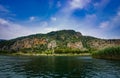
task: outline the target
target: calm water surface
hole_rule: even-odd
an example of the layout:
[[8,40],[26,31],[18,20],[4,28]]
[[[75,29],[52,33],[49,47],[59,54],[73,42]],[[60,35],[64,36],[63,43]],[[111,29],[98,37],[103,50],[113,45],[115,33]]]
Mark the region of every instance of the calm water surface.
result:
[[105,60],[95,59],[94,59],[89,56],[31,56],[33,57],[27,56],[0,56],[0,78],[120,78],[120,61]]

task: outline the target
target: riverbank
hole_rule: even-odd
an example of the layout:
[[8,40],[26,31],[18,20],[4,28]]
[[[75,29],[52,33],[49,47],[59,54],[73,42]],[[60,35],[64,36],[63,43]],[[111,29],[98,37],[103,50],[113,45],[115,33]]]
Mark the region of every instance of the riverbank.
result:
[[26,53],[18,52],[19,53],[6,54],[8,55],[12,55],[17,56],[15,55],[20,56],[18,55],[23,56],[90,56],[92,54],[90,53],[86,53],[74,54],[46,54],[34,53]]

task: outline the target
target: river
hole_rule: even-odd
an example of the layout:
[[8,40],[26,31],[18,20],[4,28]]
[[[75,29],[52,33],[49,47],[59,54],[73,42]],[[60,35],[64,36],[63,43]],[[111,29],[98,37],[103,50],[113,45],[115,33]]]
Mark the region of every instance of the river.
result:
[[7,56],[1,55],[0,58],[0,78],[120,78],[120,61],[107,60],[99,59],[95,59],[89,56]]

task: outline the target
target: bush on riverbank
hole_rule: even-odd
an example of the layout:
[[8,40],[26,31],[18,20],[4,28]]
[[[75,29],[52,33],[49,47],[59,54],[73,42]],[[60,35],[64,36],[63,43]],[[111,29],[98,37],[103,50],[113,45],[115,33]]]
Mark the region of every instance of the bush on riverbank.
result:
[[95,52],[92,53],[92,56],[96,58],[110,59],[120,59],[120,46],[116,47],[112,47],[106,48],[102,50]]
[[89,53],[89,51],[87,50],[82,50],[84,51],[77,49],[58,49],[54,50],[54,53],[57,54],[76,54],[85,53]]

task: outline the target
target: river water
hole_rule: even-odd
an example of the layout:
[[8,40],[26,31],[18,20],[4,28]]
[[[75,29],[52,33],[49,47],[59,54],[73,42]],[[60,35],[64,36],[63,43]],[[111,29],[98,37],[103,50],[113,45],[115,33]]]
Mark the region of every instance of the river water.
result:
[[89,56],[5,56],[1,55],[0,58],[0,78],[120,78],[120,61],[106,60],[100,59],[96,59],[92,58]]

